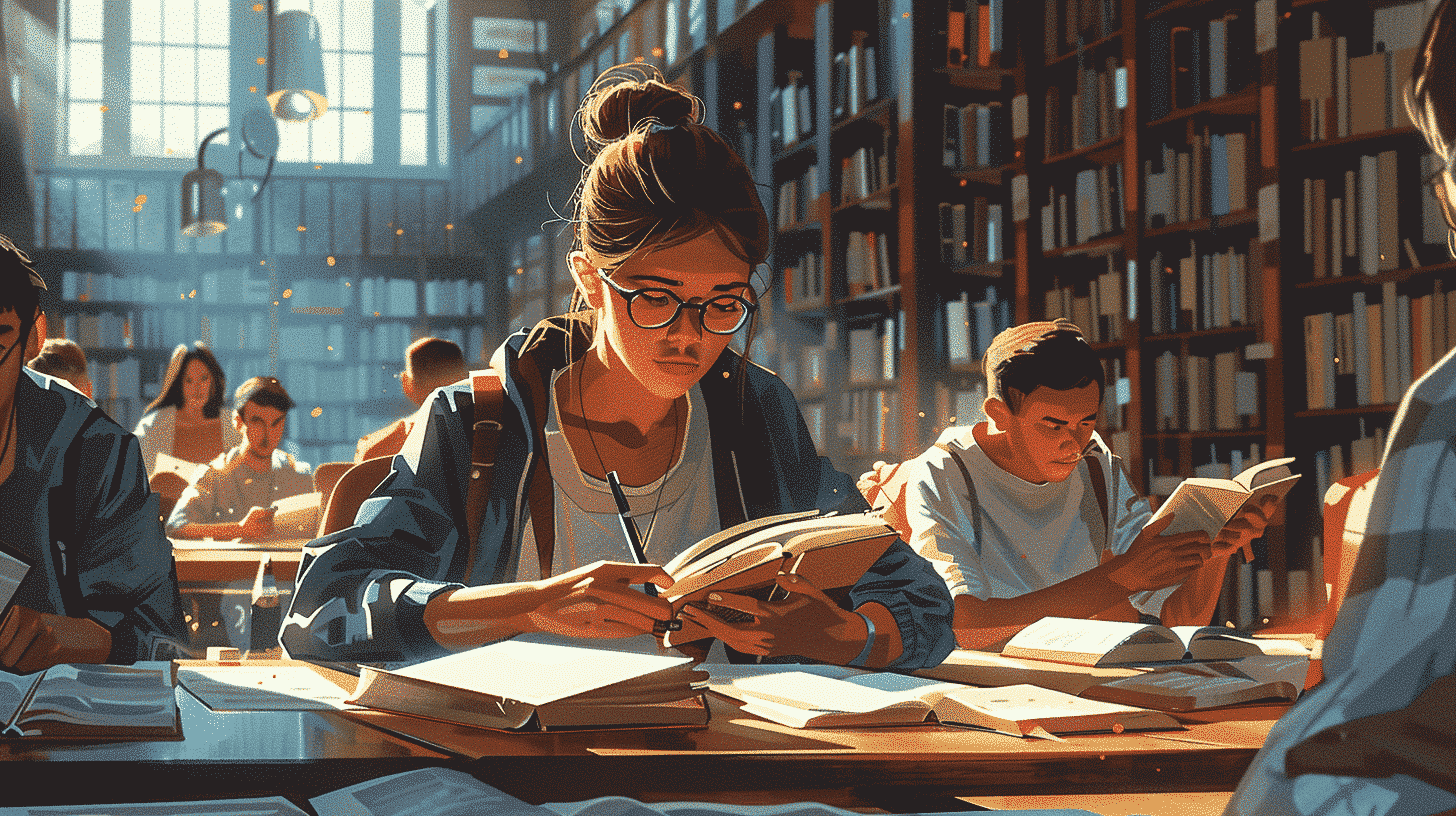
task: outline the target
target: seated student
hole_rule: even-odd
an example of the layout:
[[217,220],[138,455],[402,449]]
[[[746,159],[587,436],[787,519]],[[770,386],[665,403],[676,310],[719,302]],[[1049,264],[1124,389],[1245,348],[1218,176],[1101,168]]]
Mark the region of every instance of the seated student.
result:
[[274,532],[272,504],[278,500],[313,491],[310,465],[296,461],[291,454],[277,448],[286,430],[287,412],[296,405],[281,384],[273,377],[254,377],[244,382],[234,394],[235,413],[232,420],[244,441],[218,456],[186,487],[165,526],[169,535],[181,538],[249,539],[266,536]]
[[159,396],[146,407],[133,432],[140,442],[148,473],[155,474],[157,452],[164,452],[188,462],[207,463],[223,452],[239,444],[241,437],[235,425],[223,416],[225,377],[220,365],[207,345],[198,341],[191,346],[179,345],[174,349],[164,376]]
[[47,288],[22,251],[0,235],[0,445],[0,512],[5,528],[0,548],[31,565],[0,625],[0,669],[27,674],[60,663],[131,663],[139,659],[172,658],[172,648],[185,637],[171,548],[160,527],[156,500],[149,490],[137,443],[86,397],[54,379],[23,369],[22,362],[39,351],[45,336],[45,317],[39,305],[39,291]]
[[[405,367],[399,375],[402,390],[407,398],[417,406],[422,406],[434,389],[466,379],[469,375],[461,348],[451,341],[433,337],[426,337],[415,341],[408,347],[405,357]],[[416,415],[412,414],[360,439],[357,446],[354,462],[381,456],[392,456],[400,451],[416,419]]]
[[37,355],[26,363],[27,367],[34,371],[65,381],[89,398],[93,397],[93,386],[87,372],[87,362],[84,352],[79,345],[69,340],[56,338],[47,338]]
[[[609,70],[589,91],[578,118],[597,153],[583,173],[574,221],[578,248],[568,257],[582,309],[510,336],[491,362],[505,386],[497,416],[478,415],[470,381],[437,390],[386,479],[360,509],[355,526],[315,541],[308,549],[280,639],[293,657],[358,660],[414,660],[537,630],[588,638],[618,638],[647,633],[673,615],[667,601],[644,593],[641,584],[672,585],[659,565],[704,537],[743,520],[801,510],[868,509],[852,480],[816,454],[793,394],[774,374],[741,358],[728,344],[758,308],[749,276],[766,256],[771,233],[751,173],[722,137],[700,123],[701,101],[665,83],[651,66],[628,65]],[[735,624],[696,610],[684,612],[683,643],[716,637],[740,653],[882,667],[917,667],[940,662],[953,646],[948,591],[928,563],[898,541],[851,590],[847,610],[806,582],[780,577],[788,600],[763,603],[730,594],[715,602],[753,614],[749,623]],[[489,496],[473,547],[465,528],[474,423],[487,419],[501,422]],[[605,477],[618,472],[652,564],[633,564]]]
[[[1456,350],[1446,354],[1406,392],[1393,421],[1349,588],[1323,649],[1323,681],[1308,691],[1274,726],[1234,793],[1225,813],[1240,816],[1259,814],[1410,816],[1456,812],[1456,716],[1452,716],[1456,689],[1456,493]],[[1447,243],[1456,259],[1456,82],[1456,1],[1440,0],[1426,26],[1405,91],[1406,110],[1446,167],[1431,180],[1449,230]]]
[[890,475],[884,468],[865,474],[860,486],[878,504],[890,503],[886,516],[918,552],[934,564],[955,597],[955,629],[962,648],[989,648],[1045,615],[1137,621],[1160,614],[1167,624],[1210,623],[1229,557],[1263,532],[1271,506],[1243,513],[1212,543],[1200,532],[1161,536],[1171,519],[1143,528],[1151,514],[1147,501],[1135,493],[1119,462],[1094,430],[1102,398],[1104,369],[1077,327],[1065,319],[1014,326],[997,336],[984,357],[990,393],[983,407],[991,421],[948,429],[938,444]]

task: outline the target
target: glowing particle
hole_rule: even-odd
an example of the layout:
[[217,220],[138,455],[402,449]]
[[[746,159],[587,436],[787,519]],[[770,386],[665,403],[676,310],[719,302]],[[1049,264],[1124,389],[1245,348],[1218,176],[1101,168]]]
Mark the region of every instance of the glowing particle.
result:
[[514,158],[514,163],[519,165],[523,163],[523,157],[518,155]]
[[397,228],[395,232],[396,235],[402,235],[404,231],[402,228]]
[[321,416],[322,412],[322,406],[316,406],[311,412],[311,417],[317,418]]
[[286,288],[281,296],[285,299],[287,299],[291,297],[294,291],[290,288]]
[[104,104],[99,107],[99,108],[101,112],[106,112],[109,110],[109,106]]
[[259,65],[266,65],[266,58],[261,56],[256,58],[256,63]]
[[307,229],[305,225],[300,225],[296,228],[298,232],[306,232],[306,228]]
[[501,59],[509,59],[509,53],[507,49],[501,48],[497,56]]
[[[335,256],[328,256],[326,260],[327,261],[327,265],[331,267],[335,265],[336,261]],[[348,281],[345,284],[346,288],[351,285]]]
[[252,93],[257,93],[257,86],[250,86],[249,88],[249,92]]
[[188,293],[187,297],[190,298],[195,298],[197,291],[195,288]]

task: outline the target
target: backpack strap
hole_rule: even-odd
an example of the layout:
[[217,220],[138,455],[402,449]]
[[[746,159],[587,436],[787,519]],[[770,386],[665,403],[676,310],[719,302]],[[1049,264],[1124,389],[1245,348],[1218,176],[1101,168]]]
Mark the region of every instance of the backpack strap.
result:
[[504,388],[500,377],[492,370],[472,372],[473,414],[476,419],[472,429],[471,471],[466,496],[466,523],[467,549],[465,567],[467,572],[474,562],[477,540],[489,498],[502,426],[499,420],[504,410]]

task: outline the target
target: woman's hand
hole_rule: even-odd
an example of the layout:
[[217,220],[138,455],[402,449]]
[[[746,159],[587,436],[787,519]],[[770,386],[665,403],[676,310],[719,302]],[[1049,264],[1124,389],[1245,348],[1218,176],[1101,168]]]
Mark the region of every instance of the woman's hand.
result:
[[659,566],[600,561],[547,579],[521,583],[467,587],[439,594],[426,605],[425,624],[437,641],[448,648],[461,649],[526,632],[541,631],[582,638],[620,638],[652,632],[655,623],[673,618],[669,602],[646,594],[640,585],[649,582],[665,588],[674,582]]
[[839,665],[847,664],[860,653],[869,634],[865,621],[858,613],[842,609],[809,581],[799,576],[781,573],[777,577],[777,586],[791,594],[785,600],[764,602],[742,595],[713,592],[706,597],[709,603],[746,613],[755,617],[752,622],[730,623],[703,609],[687,606],[681,612],[685,634],[680,637],[686,642],[699,629],[723,641],[726,645],[744,653],[759,655],[798,655]]

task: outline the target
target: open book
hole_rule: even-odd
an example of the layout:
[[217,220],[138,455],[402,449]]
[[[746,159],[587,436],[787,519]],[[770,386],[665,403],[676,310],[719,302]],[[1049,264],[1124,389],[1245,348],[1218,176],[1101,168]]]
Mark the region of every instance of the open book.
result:
[[1286,656],[1254,656],[1231,661],[1217,661],[1166,665],[1133,677],[1121,678],[1087,688],[1081,695],[1087,698],[1167,711],[1190,711],[1260,701],[1295,701],[1303,689],[1310,663],[1307,658]]
[[[676,582],[661,595],[677,610],[690,603],[729,619],[742,613],[706,604],[704,600],[709,591],[749,594],[768,599],[780,571],[803,576],[832,598],[847,592],[898,538],[897,533],[880,519],[867,513],[821,516],[816,510],[767,517],[745,522],[706,538],[663,565]],[[670,632],[664,642],[672,646]]]
[[588,647],[564,638],[535,634],[502,641],[393,670],[362,667],[358,684],[349,704],[468,725],[508,730],[538,730],[649,725],[700,725],[707,721],[707,708],[692,683],[705,677],[690,668],[691,658],[679,655]]
[[812,665],[730,666],[710,665],[709,690],[742,703],[743,711],[792,727],[853,727],[920,724],[932,717],[939,722],[972,725],[1024,736],[1039,727],[1051,733],[1133,730],[1177,729],[1182,726],[1166,715],[1129,706],[1081,699],[1065,693],[1024,685],[985,689],[891,673],[861,672],[852,669]]
[[90,739],[99,740],[181,738],[181,729],[172,668],[170,662],[145,662],[130,666],[82,664],[61,664],[37,673],[19,676],[0,671],[0,718],[3,722],[3,736]]
[[1309,657],[1311,651],[1295,640],[1256,638],[1238,630],[1221,627],[1180,626],[1171,628],[1153,624],[1047,617],[1028,626],[1011,638],[1002,650],[1003,655],[1087,666],[1099,666],[1191,660],[1225,660],[1254,655],[1279,655]]
[[1154,522],[1172,513],[1176,518],[1162,534],[1166,535],[1202,529],[1212,539],[1246,506],[1255,506],[1270,494],[1282,500],[1299,478],[1288,466],[1296,460],[1283,457],[1251,466],[1232,479],[1196,477],[1188,478],[1179,484],[1148,521]]
[[273,518],[275,533],[279,535],[313,537],[317,532],[323,495],[318,492],[310,492],[275,500],[271,506],[275,512]]

